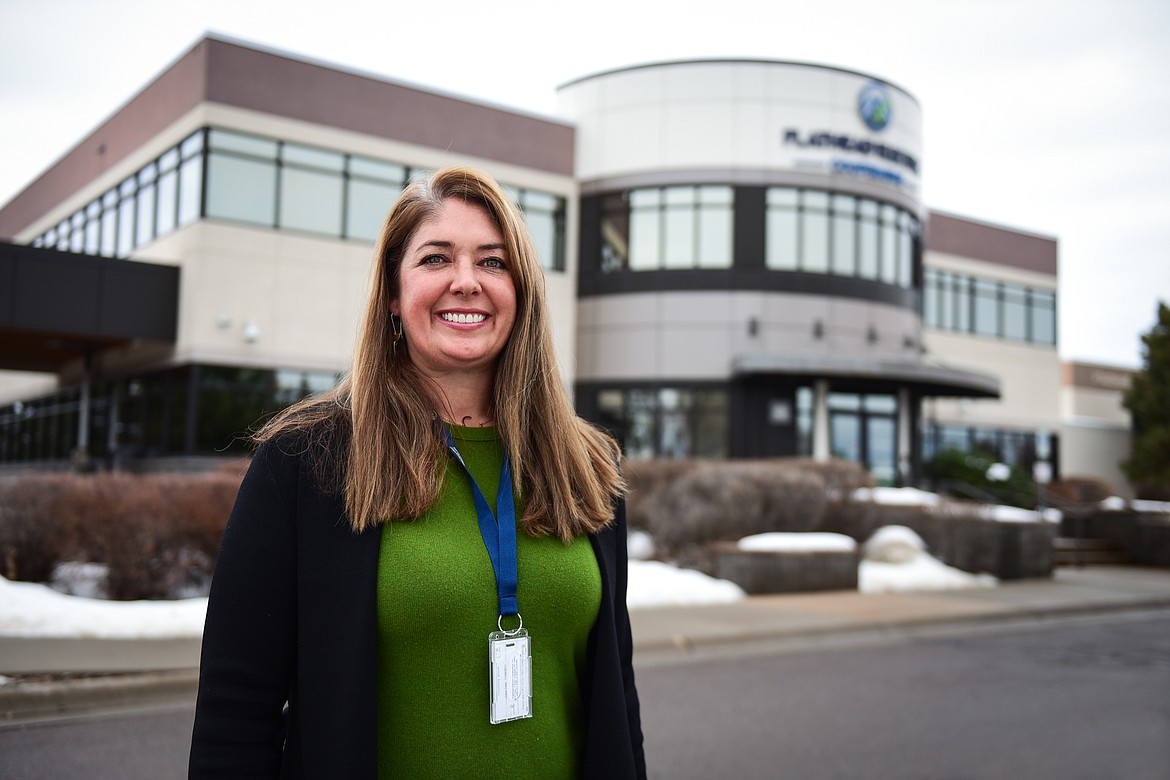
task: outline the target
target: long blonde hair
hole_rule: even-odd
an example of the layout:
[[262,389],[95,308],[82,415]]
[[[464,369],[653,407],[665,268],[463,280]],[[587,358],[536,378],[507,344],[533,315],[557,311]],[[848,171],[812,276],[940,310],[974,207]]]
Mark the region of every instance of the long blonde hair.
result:
[[409,340],[393,345],[390,314],[391,302],[399,297],[399,268],[406,247],[420,224],[434,216],[445,199],[458,198],[483,207],[504,237],[516,294],[516,314],[512,332],[497,362],[493,394],[494,418],[512,466],[514,487],[527,497],[522,526],[531,535],[547,534],[565,541],[607,525],[623,486],[618,468],[619,450],[614,440],[576,416],[560,379],[552,343],[543,275],[521,214],[491,177],[469,167],[450,167],[409,185],[389,212],[375,250],[369,296],[356,343],[351,372],[333,391],[298,402],[272,419],[254,437],[257,442],[273,441],[284,434],[298,433],[325,488],[343,493],[350,523],[357,533],[385,521],[414,519],[426,512],[438,497],[447,457],[442,429],[427,382],[410,359]]

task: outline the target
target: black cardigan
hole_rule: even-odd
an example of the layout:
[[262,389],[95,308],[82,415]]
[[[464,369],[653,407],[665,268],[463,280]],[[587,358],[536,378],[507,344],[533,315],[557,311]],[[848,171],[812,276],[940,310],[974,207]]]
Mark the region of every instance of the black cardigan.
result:
[[[381,528],[356,535],[350,528],[341,497],[321,492],[302,457],[269,443],[260,447],[242,484],[223,537],[209,598],[189,770],[189,778],[376,778],[376,588]],[[583,773],[586,778],[645,778],[638,699],[631,665],[632,642],[625,600],[627,568],[624,504],[619,502],[613,523],[590,538],[602,573],[602,604],[589,640],[588,676],[580,681],[587,725]]]

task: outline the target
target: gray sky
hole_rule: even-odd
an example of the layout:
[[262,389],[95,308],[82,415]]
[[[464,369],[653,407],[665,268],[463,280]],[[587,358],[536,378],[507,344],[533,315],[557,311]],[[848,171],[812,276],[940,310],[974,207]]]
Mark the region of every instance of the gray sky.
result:
[[1060,351],[1063,358],[1139,367],[1141,334],[1153,326],[1157,301],[1170,298],[1170,1],[1150,0],[710,0],[592,0],[574,5],[536,0],[413,2],[346,0],[205,0],[188,4],[148,0],[0,0],[0,204],[7,201],[209,31],[313,59],[538,113],[554,113],[556,85],[595,71],[658,60],[703,57],[756,57],[824,63],[870,73],[908,89],[924,108],[923,194],[928,207],[1060,239]]

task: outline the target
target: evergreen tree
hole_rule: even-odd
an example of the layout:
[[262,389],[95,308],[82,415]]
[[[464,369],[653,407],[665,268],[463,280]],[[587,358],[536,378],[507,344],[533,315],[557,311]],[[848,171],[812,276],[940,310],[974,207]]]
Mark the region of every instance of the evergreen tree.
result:
[[1124,405],[1131,413],[1134,423],[1131,456],[1122,466],[1130,481],[1142,491],[1150,494],[1170,498],[1170,307],[1159,301],[1156,324],[1142,338],[1144,345],[1144,367],[1133,379],[1131,386],[1124,398]]

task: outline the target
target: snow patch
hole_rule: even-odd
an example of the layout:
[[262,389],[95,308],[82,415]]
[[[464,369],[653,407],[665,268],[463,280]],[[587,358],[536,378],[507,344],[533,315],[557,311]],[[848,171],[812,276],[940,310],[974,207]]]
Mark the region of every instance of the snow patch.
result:
[[770,532],[744,537],[738,541],[737,545],[740,550],[772,552],[853,552],[857,546],[856,541],[845,534],[818,532],[788,533],[780,532]]
[[196,637],[201,635],[205,618],[207,598],[199,598],[170,601],[106,601],[59,593],[45,585],[11,581],[0,577],[0,635],[32,637],[82,637],[127,639],[146,638]]
[[665,606],[681,606],[730,603],[743,599],[746,595],[740,587],[726,580],[716,579],[694,570],[680,569],[665,563],[654,561],[629,561],[627,604],[630,609],[647,608]]
[[985,506],[983,510],[984,515],[997,522],[1014,523],[1047,522],[1060,522],[1062,515],[1059,510],[1048,508],[1038,511],[1003,505]]
[[890,525],[878,529],[863,545],[863,556],[865,560],[893,564],[904,564],[912,562],[927,549],[925,543],[918,534],[906,526]]
[[861,563],[859,570],[859,590],[864,593],[874,593],[948,590],[995,587],[999,581],[989,574],[972,574],[946,565],[926,553],[921,553],[910,562],[897,564],[866,560]]
[[874,488],[859,488],[852,493],[853,500],[861,502],[871,501],[878,504],[901,506],[935,506],[939,504],[941,499],[937,494],[910,487],[895,488],[891,487],[876,487]]
[[627,539],[627,549],[629,560],[646,560],[652,558],[654,554],[654,543],[652,538],[647,532],[636,530],[629,533]]

